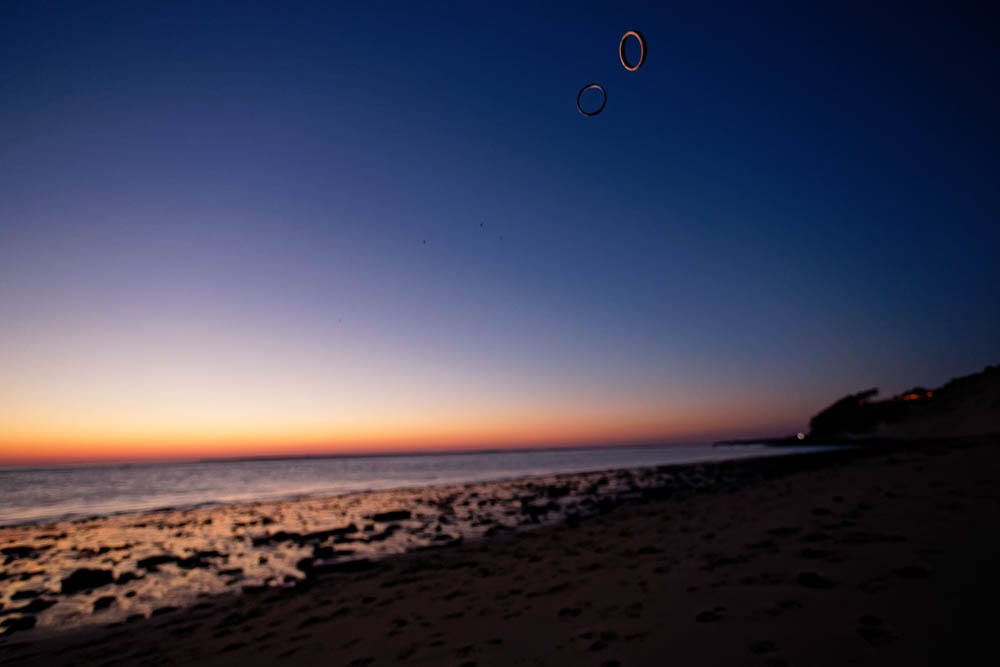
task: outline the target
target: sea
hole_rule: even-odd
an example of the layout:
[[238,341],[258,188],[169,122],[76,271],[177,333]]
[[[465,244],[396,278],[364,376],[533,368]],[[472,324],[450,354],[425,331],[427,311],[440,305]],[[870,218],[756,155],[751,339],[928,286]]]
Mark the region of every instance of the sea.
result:
[[818,451],[827,447],[769,447],[762,445],[719,446],[695,445],[529,450],[423,454],[251,459],[79,466],[0,468],[0,526],[63,520],[162,509],[309,497],[398,488],[477,482],[541,475],[741,459]]

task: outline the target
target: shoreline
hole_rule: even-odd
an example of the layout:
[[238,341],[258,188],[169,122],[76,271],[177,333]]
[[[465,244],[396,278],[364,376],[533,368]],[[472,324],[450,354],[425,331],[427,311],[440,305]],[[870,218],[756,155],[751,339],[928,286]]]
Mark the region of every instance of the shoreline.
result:
[[27,619],[6,629],[20,632],[107,624],[156,614],[159,609],[190,606],[209,596],[296,585],[318,573],[365,566],[369,562],[403,553],[492,537],[503,532],[523,532],[539,526],[578,520],[628,504],[666,496],[682,496],[744,483],[769,470],[795,468],[848,454],[846,449],[727,460],[523,477],[495,481],[400,488],[289,500],[222,504],[188,509],[169,509],[0,528],[0,552],[3,556],[0,584],[0,621]]
[[[361,494],[400,491],[412,491],[437,487],[506,482],[556,476],[564,476],[668,466],[706,465],[724,462],[731,459],[700,460],[650,465],[613,467],[594,466],[567,472],[541,472],[530,474],[513,473],[462,481],[429,481],[425,483],[407,483],[376,488],[349,489],[338,492],[328,489],[312,492],[279,492],[254,498],[210,500],[90,513],[69,513],[52,517],[23,519],[0,523],[0,529],[19,527],[49,527],[59,524],[72,524],[98,519],[201,509],[269,503],[292,502],[300,500],[317,500]],[[789,452],[762,442],[747,443],[769,448],[749,456],[739,454],[730,460],[743,461],[778,456],[819,453],[828,450],[828,445],[800,445],[802,451],[814,446],[816,450]],[[228,459],[224,460],[186,461],[181,463],[195,465],[205,462],[216,463],[267,461],[272,459]],[[341,458],[337,457],[295,457],[288,459],[273,459],[279,461],[318,458]],[[31,470],[48,471],[62,468],[40,468]],[[660,446],[649,445],[642,449],[652,449]],[[552,449],[531,451],[567,451]],[[475,453],[509,453],[511,452],[473,452]],[[86,466],[86,468],[100,468],[104,466]],[[364,458],[359,455],[350,458]],[[161,464],[141,464],[153,466]]]
[[[524,659],[534,647],[517,646],[510,637],[540,629],[562,636],[563,652],[587,632],[597,633],[585,645],[582,663],[602,664],[608,646],[625,651],[623,664],[650,664],[649,644],[671,639],[670,652],[721,650],[698,639],[705,630],[755,632],[822,608],[828,616],[847,603],[861,609],[849,622],[866,615],[893,618],[880,628],[849,627],[850,649],[881,659],[908,647],[904,607],[872,614],[872,604],[897,605],[897,596],[879,595],[902,580],[916,592],[943,583],[961,592],[952,580],[968,575],[983,583],[984,604],[990,604],[989,569],[953,564],[966,556],[1000,566],[1000,551],[990,533],[971,533],[962,522],[980,526],[998,505],[998,441],[987,439],[877,450],[849,450],[638,471],[617,471],[606,476],[621,490],[589,496],[591,512],[558,517],[540,513],[549,501],[575,497],[572,492],[550,499],[546,488],[570,484],[579,475],[466,486],[473,505],[510,502],[517,511],[509,529],[499,529],[443,542],[444,548],[404,549],[377,557],[335,556],[364,533],[333,534],[310,546],[308,533],[286,534],[277,544],[283,548],[305,539],[298,551],[313,559],[294,581],[275,586],[250,585],[195,596],[189,605],[166,604],[140,616],[116,620],[97,611],[108,623],[58,630],[51,623],[0,638],[0,659],[27,664],[70,664],[110,654],[121,656],[120,664],[204,661],[223,664],[267,664],[277,659],[312,663],[332,650],[345,665],[374,656],[375,663],[462,664],[459,646],[442,655],[435,643],[496,629],[474,647],[478,664],[510,664],[511,651]],[[805,607],[756,609],[746,600],[780,591],[780,600],[800,600]],[[667,628],[670,619],[693,627],[691,636],[631,628],[645,619]],[[728,664],[769,664],[776,652],[749,655],[746,645]],[[761,637],[794,654],[795,639],[771,629]],[[170,562],[158,566],[165,578],[205,573],[198,566],[185,570]],[[91,593],[69,594],[87,601],[122,593],[114,582]],[[417,632],[424,639],[411,654],[395,640]],[[628,654],[625,636],[643,632],[641,652]],[[461,613],[444,609],[468,598],[479,600]],[[799,623],[792,630],[805,636],[826,631]],[[745,612],[753,618],[735,626],[721,621]],[[426,511],[414,508],[411,518],[390,517],[405,527]],[[643,486],[669,471],[669,484]],[[357,636],[358,644],[330,643],[342,636]],[[965,552],[952,555],[948,547],[965,540]],[[327,515],[326,532],[345,527]],[[794,664],[846,664],[811,658]],[[259,537],[281,535],[275,523]],[[560,664],[560,656],[552,655],[537,664]],[[977,494],[978,505],[970,506],[960,498]],[[978,604],[968,593],[959,600],[966,606]],[[524,610],[507,609],[515,598]],[[377,522],[380,536],[390,521]],[[402,507],[380,507],[383,512],[401,511]],[[436,618],[426,607],[443,612]]]

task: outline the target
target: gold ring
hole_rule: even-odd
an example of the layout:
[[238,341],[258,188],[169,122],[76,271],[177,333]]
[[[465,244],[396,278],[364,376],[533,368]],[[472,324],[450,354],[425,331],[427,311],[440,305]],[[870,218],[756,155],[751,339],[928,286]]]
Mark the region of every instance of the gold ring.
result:
[[[619,54],[621,63],[625,69],[631,72],[637,71],[645,62],[647,51],[646,41],[640,32],[636,30],[630,30],[623,35],[620,41],[619,50]],[[633,65],[628,62],[625,53],[625,44],[629,37],[635,37],[639,43],[640,49],[640,55],[638,61]]]

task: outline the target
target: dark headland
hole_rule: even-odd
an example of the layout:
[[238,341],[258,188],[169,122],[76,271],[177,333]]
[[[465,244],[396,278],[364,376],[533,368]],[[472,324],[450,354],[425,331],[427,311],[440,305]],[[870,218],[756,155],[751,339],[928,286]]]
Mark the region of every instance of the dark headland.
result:
[[938,388],[914,387],[897,395],[876,401],[879,389],[871,388],[843,397],[811,418],[809,433],[769,438],[726,440],[715,443],[720,445],[767,444],[778,446],[821,445],[888,446],[923,440],[954,439],[1000,435],[1000,366],[988,366],[981,372],[955,378]]

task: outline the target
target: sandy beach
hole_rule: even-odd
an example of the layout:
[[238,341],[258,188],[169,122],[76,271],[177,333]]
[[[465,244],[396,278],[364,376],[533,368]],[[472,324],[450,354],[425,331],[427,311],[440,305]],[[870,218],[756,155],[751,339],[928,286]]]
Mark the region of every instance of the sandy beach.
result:
[[[181,512],[193,524],[259,514],[302,523],[296,538],[272,525],[246,526],[248,538],[198,545],[201,551],[227,549],[225,557],[202,554],[205,564],[164,562],[152,569],[137,568],[139,580],[119,583],[121,565],[152,557],[129,550],[112,566],[115,581],[74,593],[51,591],[54,573],[23,579],[9,558],[3,570],[4,612],[6,620],[27,617],[11,610],[39,600],[74,600],[64,613],[0,639],[0,659],[6,664],[337,664],[506,665],[507,664],[657,665],[676,661],[678,664],[845,665],[845,664],[949,664],[958,661],[984,662],[995,651],[990,631],[999,592],[1000,540],[992,527],[1000,509],[1000,450],[995,439],[959,445],[934,444],[882,453],[843,454],[572,476]],[[244,580],[255,582],[214,591],[214,583],[194,593],[194,600],[133,611],[124,618],[100,617],[126,601],[127,587],[142,584],[133,598],[156,599],[150,589],[190,590],[195,581],[213,581],[235,566],[233,544],[247,544],[261,566],[278,563],[260,572],[244,567]],[[318,517],[329,510],[323,503],[345,503],[368,521],[356,533],[318,527]],[[148,514],[81,522],[96,534],[126,538],[126,523]],[[3,529],[4,553],[40,526]],[[157,530],[185,531],[174,526],[178,515],[161,513]],[[441,517],[453,515],[462,529],[437,531]],[[11,599],[28,584],[46,589],[31,598]],[[178,559],[198,557],[169,543]],[[271,554],[285,554],[263,561],[253,541]]]

